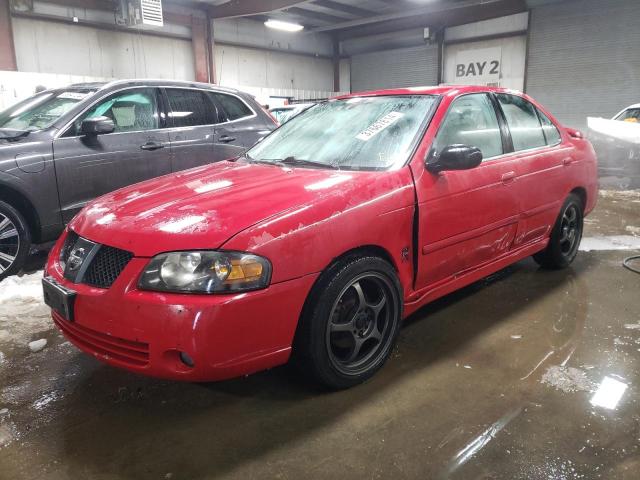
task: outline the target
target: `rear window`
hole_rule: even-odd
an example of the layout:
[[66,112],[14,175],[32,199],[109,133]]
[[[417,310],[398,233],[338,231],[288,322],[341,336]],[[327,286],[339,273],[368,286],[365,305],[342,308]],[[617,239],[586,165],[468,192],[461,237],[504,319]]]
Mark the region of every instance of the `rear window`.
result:
[[213,93],[211,94],[222,107],[226,115],[228,121],[232,121],[251,116],[254,113],[243,101],[236,97],[220,93]]
[[511,135],[515,151],[525,150],[544,146],[547,144],[540,120],[534,106],[522,97],[506,94],[496,94],[507,121]]
[[546,141],[547,145],[555,145],[561,142],[561,138],[560,133],[556,127],[547,116],[538,109],[536,109],[542,125],[543,131]]

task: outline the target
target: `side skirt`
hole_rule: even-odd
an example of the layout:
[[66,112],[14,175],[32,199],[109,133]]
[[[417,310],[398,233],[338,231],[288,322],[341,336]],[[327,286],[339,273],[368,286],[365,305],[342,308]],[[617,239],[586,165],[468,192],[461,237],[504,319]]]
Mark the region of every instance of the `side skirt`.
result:
[[431,285],[421,290],[414,292],[409,301],[405,302],[404,309],[404,316],[405,318],[423,306],[456,290],[475,282],[520,260],[530,256],[542,250],[547,246],[549,239],[544,238],[533,243],[527,244],[516,250],[509,252],[496,260],[473,269],[461,272],[452,277],[443,281],[436,285]]

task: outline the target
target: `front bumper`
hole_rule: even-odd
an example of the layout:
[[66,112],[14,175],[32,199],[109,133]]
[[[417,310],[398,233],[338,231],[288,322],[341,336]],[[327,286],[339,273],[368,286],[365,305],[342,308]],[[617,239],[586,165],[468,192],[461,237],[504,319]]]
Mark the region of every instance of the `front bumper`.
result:
[[[213,381],[244,375],[286,363],[290,355],[293,338],[302,307],[317,275],[311,275],[271,285],[267,289],[243,293],[223,295],[197,295],[171,294],[138,290],[137,286],[138,278],[150,259],[134,257],[109,289],[104,289],[73,283],[64,278],[58,259],[64,235],[52,250],[47,263],[46,273],[63,286],[76,292],[73,322],[68,321],[53,311],[53,320],[69,341],[85,352],[108,364],[147,375],[169,379],[193,381]],[[180,359],[180,352],[185,352],[193,361],[193,368]]]

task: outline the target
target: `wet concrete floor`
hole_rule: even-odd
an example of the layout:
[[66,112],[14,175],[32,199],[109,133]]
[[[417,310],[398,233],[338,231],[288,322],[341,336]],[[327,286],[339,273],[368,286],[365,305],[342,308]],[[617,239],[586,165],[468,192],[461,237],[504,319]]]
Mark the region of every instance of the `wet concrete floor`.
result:
[[[105,366],[73,349],[53,328],[31,332],[28,338],[0,340],[0,479],[243,479],[252,478],[567,479],[581,478],[640,479],[640,276],[620,267],[622,259],[634,251],[582,251],[570,269],[553,272],[540,270],[528,259],[420,310],[406,322],[393,355],[387,365],[368,383],[347,391],[331,393],[320,391],[285,367],[231,381],[209,384],[182,384],[144,378]],[[605,194],[586,226],[585,235],[633,235],[627,227],[640,227],[640,193]],[[30,353],[25,340],[47,337],[49,344],[42,352]]]

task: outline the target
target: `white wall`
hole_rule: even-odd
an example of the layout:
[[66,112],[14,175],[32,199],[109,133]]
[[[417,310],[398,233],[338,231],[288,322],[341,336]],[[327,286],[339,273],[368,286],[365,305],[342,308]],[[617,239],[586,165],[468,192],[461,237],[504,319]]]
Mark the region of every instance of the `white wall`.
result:
[[76,25],[21,18],[13,18],[14,40],[19,71],[102,77],[133,78],[165,78],[194,80],[194,62],[191,41],[132,33],[111,31]]
[[103,77],[74,76],[76,75],[34,73],[28,72],[0,71],[0,111],[34,94],[36,87],[43,86],[46,88],[52,88],[63,87],[73,83],[98,82],[111,80]]
[[262,22],[241,18],[233,19],[220,19],[213,21],[213,36],[215,41],[222,44],[264,48],[292,53],[300,53],[330,57],[333,52],[332,40],[329,35],[321,33],[310,33],[305,30],[298,32],[284,32],[265,27]]
[[215,55],[216,80],[221,85],[239,88],[243,86],[256,86],[272,88],[316,90],[333,91],[333,65],[330,59],[320,57],[262,50],[258,49],[217,44],[214,51]]

